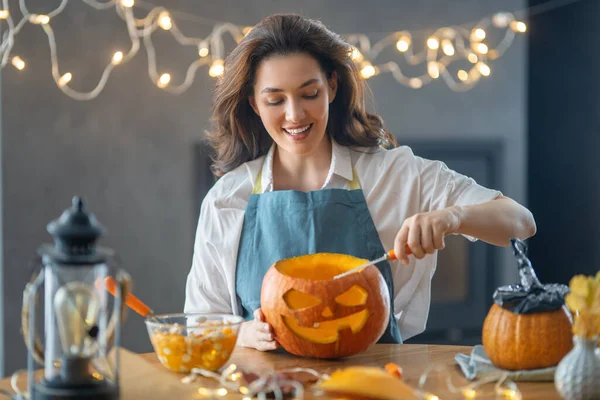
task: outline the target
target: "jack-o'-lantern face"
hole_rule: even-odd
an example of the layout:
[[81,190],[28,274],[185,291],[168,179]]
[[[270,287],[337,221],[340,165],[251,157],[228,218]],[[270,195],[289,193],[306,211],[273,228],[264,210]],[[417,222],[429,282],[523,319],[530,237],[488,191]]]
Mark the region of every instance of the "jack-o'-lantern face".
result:
[[288,351],[294,354],[326,358],[343,357],[365,350],[378,340],[383,333],[388,323],[390,302],[388,288],[376,267],[371,267],[339,279],[333,279],[334,276],[364,263],[364,260],[345,255],[321,253],[279,261],[267,273],[263,282],[261,297],[261,308],[267,320],[273,327],[280,344]]

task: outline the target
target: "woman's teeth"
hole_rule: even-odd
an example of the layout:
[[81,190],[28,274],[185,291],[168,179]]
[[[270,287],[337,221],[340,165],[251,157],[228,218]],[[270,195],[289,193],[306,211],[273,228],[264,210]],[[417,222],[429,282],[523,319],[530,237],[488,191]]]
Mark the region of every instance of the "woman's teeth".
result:
[[308,130],[313,125],[311,124],[308,125],[302,128],[294,129],[284,129],[287,133],[293,135],[297,135],[302,133]]

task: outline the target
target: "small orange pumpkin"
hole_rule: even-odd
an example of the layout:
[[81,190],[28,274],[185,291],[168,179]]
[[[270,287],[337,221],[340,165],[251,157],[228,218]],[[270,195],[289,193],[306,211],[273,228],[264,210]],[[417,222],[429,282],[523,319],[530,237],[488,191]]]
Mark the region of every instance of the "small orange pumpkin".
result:
[[572,326],[569,310],[564,306],[556,310],[527,314],[515,314],[494,303],[485,319],[483,327],[483,345],[487,355],[494,365],[500,368],[508,370],[526,370],[537,369],[555,366],[573,347],[571,330]]
[[530,370],[556,366],[560,361],[572,348],[572,317],[563,299],[568,291],[568,286],[557,284],[542,284],[538,279],[529,259],[526,257],[527,247],[524,242],[517,239],[510,239],[517,261],[520,283],[499,287],[494,294],[494,303],[484,321],[482,333],[483,346],[488,357],[495,366],[507,370]]
[[389,321],[390,303],[388,288],[381,274],[374,265],[357,272],[337,279],[333,277],[350,269],[364,264],[367,260],[341,254],[319,253],[277,261],[267,272],[263,281],[261,293],[261,308],[267,322],[272,326],[277,340],[287,352],[300,356],[307,356],[319,358],[337,358],[346,357],[366,350],[376,342],[384,332]]

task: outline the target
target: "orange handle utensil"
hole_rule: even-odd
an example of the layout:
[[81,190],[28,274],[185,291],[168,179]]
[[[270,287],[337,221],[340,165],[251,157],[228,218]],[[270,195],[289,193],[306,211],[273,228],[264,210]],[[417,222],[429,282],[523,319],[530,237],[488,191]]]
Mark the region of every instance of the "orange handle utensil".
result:
[[[359,271],[365,268],[383,261],[392,260],[397,260],[397,257],[393,249],[388,251],[385,255],[375,260],[369,262],[365,264],[351,269],[343,273],[334,276],[334,279],[338,279],[340,278]],[[407,244],[405,250],[407,254],[413,254]]]
[[[133,294],[129,293],[126,298],[126,305],[139,314],[144,317],[152,317],[154,313],[149,307]],[[107,291],[111,294],[116,297],[117,289],[117,283],[112,276],[107,276],[104,281],[105,287]]]

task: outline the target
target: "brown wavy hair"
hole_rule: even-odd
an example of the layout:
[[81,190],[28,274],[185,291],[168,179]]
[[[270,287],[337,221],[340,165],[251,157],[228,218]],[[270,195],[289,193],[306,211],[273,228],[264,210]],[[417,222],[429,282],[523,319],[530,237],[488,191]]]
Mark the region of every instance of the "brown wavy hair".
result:
[[366,111],[365,93],[368,89],[351,57],[352,47],[320,22],[293,14],[278,14],[263,18],[226,58],[224,75],[218,79],[214,93],[213,104],[212,127],[207,133],[207,140],[214,150],[213,171],[216,176],[221,176],[248,161],[253,160],[267,153],[273,141],[249,103],[249,98],[252,94],[257,69],[261,62],[269,57],[303,53],[312,56],[318,63],[329,80],[336,71],[338,78],[338,87],[335,99],[329,106],[329,116],[326,133],[338,143],[345,146],[370,147],[396,145],[395,137],[384,128],[382,117]]

